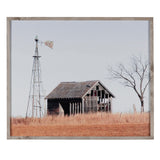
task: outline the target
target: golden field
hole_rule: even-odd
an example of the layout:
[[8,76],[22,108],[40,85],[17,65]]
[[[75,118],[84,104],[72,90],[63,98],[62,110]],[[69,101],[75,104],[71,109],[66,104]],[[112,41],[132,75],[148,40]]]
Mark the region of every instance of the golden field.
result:
[[150,134],[150,122],[149,113],[145,113],[141,114],[142,113],[126,114],[120,114],[100,113],[92,113],[88,114],[80,114],[72,116],[51,116],[43,117],[42,119],[36,118],[11,118],[11,136],[88,136],[101,137],[101,136],[105,137],[112,136],[149,136]]

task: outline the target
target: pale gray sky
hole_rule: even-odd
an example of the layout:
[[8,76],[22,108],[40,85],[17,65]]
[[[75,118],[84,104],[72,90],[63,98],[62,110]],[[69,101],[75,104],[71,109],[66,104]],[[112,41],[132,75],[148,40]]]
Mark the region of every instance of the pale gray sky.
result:
[[[140,103],[137,96],[132,89],[124,87],[116,81],[111,81],[106,78],[108,76],[107,69],[107,65],[116,66],[119,62],[129,66],[129,62],[132,55],[141,55],[147,59],[149,52],[148,21],[77,21],[73,21],[53,20],[49,21],[45,20],[38,21],[34,20],[30,21],[25,20],[23,21],[17,21],[13,20],[11,24],[11,72],[12,90],[11,88],[12,103],[11,110],[12,116],[25,116],[25,115],[29,93],[33,56],[35,49],[35,43],[34,39],[37,34],[41,41],[54,40],[54,47],[51,49],[43,45],[39,45],[39,54],[42,56],[40,60],[41,64],[43,85],[46,91],[46,95],[57,86],[56,85],[63,81],[76,81],[99,80],[117,97],[113,100],[113,112],[133,112],[133,104],[135,104],[138,111],[140,111]],[[148,98],[148,89],[145,95],[145,111],[149,111]]]

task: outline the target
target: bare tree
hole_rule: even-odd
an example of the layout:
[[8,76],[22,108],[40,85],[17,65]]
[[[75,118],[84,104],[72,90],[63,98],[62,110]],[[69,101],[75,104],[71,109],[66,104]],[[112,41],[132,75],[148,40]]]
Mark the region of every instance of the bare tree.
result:
[[147,86],[148,86],[151,79],[149,73],[149,64],[146,60],[146,62],[143,62],[141,57],[139,57],[133,56],[131,59],[130,67],[127,67],[122,64],[119,64],[116,69],[114,69],[111,67],[110,66],[108,70],[111,75],[111,78],[120,80],[120,84],[121,82],[124,86],[132,88],[135,92],[139,98],[141,105],[141,112],[144,112],[144,94],[146,90]]

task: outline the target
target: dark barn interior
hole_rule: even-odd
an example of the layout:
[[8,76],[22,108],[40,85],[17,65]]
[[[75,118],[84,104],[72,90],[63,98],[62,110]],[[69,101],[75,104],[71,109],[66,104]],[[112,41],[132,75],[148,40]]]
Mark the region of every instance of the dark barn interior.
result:
[[[54,114],[58,115],[60,111],[59,110],[59,105],[61,105],[64,112],[64,115],[70,115],[70,109],[69,111],[70,107],[70,103],[81,103],[81,99],[77,99],[79,98],[75,99],[48,99],[48,114]],[[79,112],[80,114],[80,109]]]

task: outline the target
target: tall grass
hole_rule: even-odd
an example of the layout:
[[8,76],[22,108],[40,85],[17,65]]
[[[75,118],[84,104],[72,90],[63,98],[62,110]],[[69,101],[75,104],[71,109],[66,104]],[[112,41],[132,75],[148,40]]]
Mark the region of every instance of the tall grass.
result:
[[47,116],[40,119],[38,118],[30,118],[24,119],[26,118],[11,118],[11,125],[97,125],[114,124],[135,123],[149,123],[150,119],[149,117],[149,113],[145,113],[141,114],[141,113],[128,114],[124,114],[116,113],[118,114],[102,113],[91,113],[87,114],[80,114],[69,116]]

